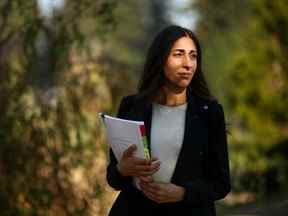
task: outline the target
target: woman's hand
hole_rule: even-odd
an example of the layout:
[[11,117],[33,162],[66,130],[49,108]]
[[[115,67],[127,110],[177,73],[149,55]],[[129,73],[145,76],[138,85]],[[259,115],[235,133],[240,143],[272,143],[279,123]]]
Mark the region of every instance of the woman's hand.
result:
[[184,187],[179,186],[172,183],[166,183],[154,182],[151,177],[146,177],[144,178],[140,177],[140,187],[143,193],[150,199],[158,203],[162,203],[177,202],[183,200],[184,195],[185,191]]
[[136,177],[143,176],[147,176],[151,175],[157,171],[160,167],[160,161],[159,161],[155,158],[154,158],[150,160],[138,158],[133,156],[133,154],[136,149],[136,145],[130,145],[124,152],[120,161],[117,165],[118,170],[122,176],[126,176],[124,177],[131,176]]

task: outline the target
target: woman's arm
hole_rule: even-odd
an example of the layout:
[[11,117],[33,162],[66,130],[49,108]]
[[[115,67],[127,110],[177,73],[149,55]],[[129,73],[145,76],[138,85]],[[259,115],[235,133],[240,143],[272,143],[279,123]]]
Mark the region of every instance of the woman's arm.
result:
[[[132,186],[132,177],[149,176],[158,170],[160,166],[160,162],[154,158],[150,160],[135,157],[133,152],[137,149],[135,145],[132,145],[126,149],[123,154],[119,162],[117,160],[112,150],[110,148],[110,159],[109,164],[106,171],[106,177],[108,184],[116,190],[120,190],[127,189]],[[119,109],[118,115],[116,115],[120,118],[126,118],[127,111],[132,107],[131,98],[129,101],[129,97],[125,97],[121,102]]]
[[[122,190],[130,186],[132,182],[132,178],[130,177],[123,177],[120,173],[117,167],[118,162],[111,148],[110,147],[109,154],[109,163],[106,170],[106,177],[108,184],[116,190]],[[120,104],[118,111],[117,117],[122,118],[127,110],[127,99],[125,98],[123,98]]]

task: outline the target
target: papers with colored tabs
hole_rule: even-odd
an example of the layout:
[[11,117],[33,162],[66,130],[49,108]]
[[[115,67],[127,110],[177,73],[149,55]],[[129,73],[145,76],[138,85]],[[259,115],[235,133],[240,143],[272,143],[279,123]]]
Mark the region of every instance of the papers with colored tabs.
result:
[[106,115],[101,113],[100,115],[104,123],[106,130],[107,140],[118,162],[121,158],[123,153],[130,145],[135,144],[137,147],[135,154],[136,157],[149,159],[150,157],[147,141],[145,126],[143,121],[137,121],[127,120]]

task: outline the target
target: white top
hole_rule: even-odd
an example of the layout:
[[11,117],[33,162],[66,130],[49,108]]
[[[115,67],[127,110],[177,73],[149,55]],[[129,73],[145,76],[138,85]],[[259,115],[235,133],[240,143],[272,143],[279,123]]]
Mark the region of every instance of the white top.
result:
[[177,106],[167,106],[154,103],[153,106],[152,116],[151,133],[151,153],[152,157],[157,157],[161,161],[160,168],[157,172],[153,174],[153,178],[155,181],[166,182],[166,183],[170,182],[173,174],[180,150],[183,142],[185,123],[185,116],[187,107],[187,103]]

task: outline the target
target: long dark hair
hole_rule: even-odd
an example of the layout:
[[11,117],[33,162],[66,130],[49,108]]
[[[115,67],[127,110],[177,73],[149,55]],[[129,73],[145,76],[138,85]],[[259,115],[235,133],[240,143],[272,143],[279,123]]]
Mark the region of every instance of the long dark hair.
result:
[[138,90],[138,97],[142,98],[148,101],[148,102],[152,102],[153,98],[159,93],[160,88],[164,85],[165,77],[163,69],[172,48],[174,44],[179,38],[184,37],[190,37],[196,45],[197,53],[197,67],[194,75],[188,87],[188,94],[190,93],[204,99],[209,100],[216,100],[211,94],[209,90],[208,86],[203,74],[201,64],[201,51],[199,42],[197,38],[194,33],[190,30],[176,25],[172,25],[165,28],[157,34],[149,48],[147,54],[143,72],[139,83]]

